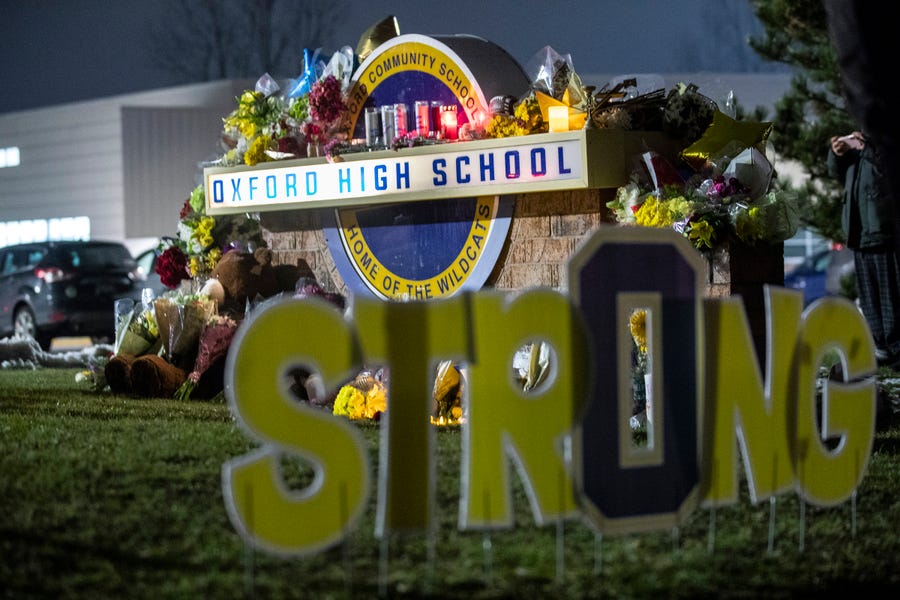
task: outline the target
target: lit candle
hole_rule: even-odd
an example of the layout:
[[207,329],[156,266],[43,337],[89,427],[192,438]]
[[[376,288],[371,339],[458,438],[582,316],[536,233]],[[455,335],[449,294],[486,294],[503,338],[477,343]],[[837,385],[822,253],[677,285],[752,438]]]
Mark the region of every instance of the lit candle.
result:
[[568,123],[568,106],[549,106],[549,132],[564,132],[569,130]]
[[441,128],[444,139],[451,140],[458,140],[458,121],[457,117],[456,106],[452,105],[441,106]]

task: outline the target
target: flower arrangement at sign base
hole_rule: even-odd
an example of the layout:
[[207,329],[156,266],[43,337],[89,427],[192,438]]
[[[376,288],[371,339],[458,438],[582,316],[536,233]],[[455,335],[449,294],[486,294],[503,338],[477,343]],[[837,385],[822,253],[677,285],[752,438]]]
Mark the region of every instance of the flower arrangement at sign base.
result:
[[[332,410],[333,414],[353,420],[379,420],[388,408],[388,378],[386,369],[382,368],[376,370],[364,369],[351,381],[341,387],[333,403]],[[451,361],[443,361],[436,367],[432,398],[431,424],[441,427],[459,425],[464,421],[462,401],[464,389],[464,377],[460,368]]]
[[216,362],[221,360],[226,356],[232,340],[238,325],[237,321],[226,315],[220,315],[214,314],[209,317],[202,327],[198,343],[197,355],[194,365],[193,370],[189,372],[184,382],[175,393],[175,398],[183,400],[190,399],[201,378]]
[[175,237],[164,238],[160,245],[156,268],[162,283],[172,290],[177,289],[184,281],[193,282],[192,291],[198,291],[207,277],[212,273],[224,253],[232,250],[249,251],[265,246],[258,215],[243,214],[210,216],[205,213],[205,192],[202,185],[196,187],[185,201],[182,207]]
[[333,414],[346,417],[352,420],[369,419],[378,419],[387,409],[387,386],[383,381],[376,379],[370,371],[363,371],[351,382],[343,386],[338,393],[333,406]]
[[[614,200],[606,204],[619,224],[674,229],[688,239],[697,250],[708,253],[734,239],[750,246],[779,243],[791,238],[797,231],[799,220],[795,194],[773,188],[772,184],[773,166],[757,146],[764,144],[770,126],[766,124],[740,124],[717,111],[703,135],[671,161],[653,151],[644,152],[627,185],[619,187]],[[732,127],[736,136],[723,145],[722,140],[730,135]]]
[[[615,200],[608,205],[620,224],[674,228],[702,251],[712,250],[733,238],[752,244],[784,240],[796,231],[796,215],[790,199],[771,185],[772,168],[763,151],[769,124],[739,123],[729,119],[691,85],[681,85],[667,94],[662,90],[636,94],[637,82],[631,78],[599,89],[582,83],[569,54],[560,54],[547,45],[524,67],[531,86],[519,96],[498,96],[489,100],[489,117],[481,122],[461,122],[458,141],[547,133],[550,109],[566,108],[568,128],[622,129],[664,132],[685,149],[677,156],[662,156],[650,151],[641,156],[630,181],[619,189]],[[341,128],[347,116],[351,76],[361,56],[345,46],[326,61],[305,51],[299,78],[279,83],[266,73],[236,99],[236,106],[223,120],[223,154],[205,166],[236,166],[325,155],[328,161],[339,161],[341,153],[456,142],[431,131],[425,136],[415,127],[375,148],[351,139]],[[182,205],[175,235],[162,241],[156,267],[163,283],[172,290],[149,313],[156,319],[159,354],[188,377],[176,395],[187,399],[212,360],[220,359],[244,313],[231,315],[232,321],[216,314],[216,308],[198,295],[218,266],[230,251],[249,252],[265,247],[258,215],[210,215],[205,212],[204,187],[197,186]],[[351,418],[376,418],[387,409],[387,383],[377,377],[369,381],[364,377],[344,385],[333,402],[311,384],[309,396],[319,405]],[[432,416],[453,423],[463,419],[462,394],[465,370],[446,362],[436,372]],[[529,346],[527,366],[521,371],[523,390],[535,389],[547,376],[550,358],[543,344]],[[151,335],[135,321],[129,335],[135,333]],[[467,119],[466,110],[459,110],[459,117]]]

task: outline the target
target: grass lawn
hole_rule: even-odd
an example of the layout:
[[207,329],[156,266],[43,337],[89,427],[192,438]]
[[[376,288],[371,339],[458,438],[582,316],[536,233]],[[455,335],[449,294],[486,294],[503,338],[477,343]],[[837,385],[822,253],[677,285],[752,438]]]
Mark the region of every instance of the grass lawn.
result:
[[[221,402],[129,398],[96,393],[75,382],[75,369],[0,370],[0,598],[419,598],[790,598],[839,595],[870,597],[888,587],[900,592],[900,424],[878,433],[869,469],[854,503],[831,508],[803,507],[794,493],[780,496],[775,503],[750,504],[744,483],[739,504],[712,512],[699,508],[675,531],[600,537],[578,520],[561,526],[536,527],[520,484],[516,486],[516,528],[490,534],[457,531],[461,431],[451,428],[437,433],[438,505],[442,511],[440,528],[433,539],[417,536],[377,540],[373,533],[374,497],[362,523],[340,547],[306,558],[283,558],[256,552],[244,544],[228,519],[221,494],[221,464],[254,448]],[[359,424],[370,446],[372,465],[377,464],[378,424]],[[307,475],[304,465],[287,463],[286,471],[298,480]]]

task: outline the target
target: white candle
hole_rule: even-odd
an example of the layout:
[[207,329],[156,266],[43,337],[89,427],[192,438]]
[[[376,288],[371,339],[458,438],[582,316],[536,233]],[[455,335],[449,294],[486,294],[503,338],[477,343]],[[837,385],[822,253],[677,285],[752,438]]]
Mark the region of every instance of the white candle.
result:
[[569,130],[568,107],[566,106],[549,106],[549,132],[564,132]]

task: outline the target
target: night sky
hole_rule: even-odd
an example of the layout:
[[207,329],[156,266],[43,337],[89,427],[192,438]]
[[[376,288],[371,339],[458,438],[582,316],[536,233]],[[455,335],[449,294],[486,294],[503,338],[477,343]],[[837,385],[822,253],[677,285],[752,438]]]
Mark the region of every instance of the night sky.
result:
[[[505,49],[524,66],[547,44],[561,54],[570,54],[577,72],[606,74],[692,72],[746,72],[769,71],[780,67],[762,62],[744,43],[747,35],[762,33],[748,0],[626,0],[514,0],[437,2],[430,0],[393,0],[362,2],[351,0],[330,46],[323,46],[329,53],[345,45],[354,48],[365,28],[391,14],[397,17],[402,33],[441,34],[465,33],[483,37]],[[148,25],[166,20],[163,3],[145,0],[0,0],[0,80],[3,84],[0,113],[71,102],[186,83],[154,67],[148,55]],[[298,74],[303,59],[298,55]]]

